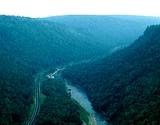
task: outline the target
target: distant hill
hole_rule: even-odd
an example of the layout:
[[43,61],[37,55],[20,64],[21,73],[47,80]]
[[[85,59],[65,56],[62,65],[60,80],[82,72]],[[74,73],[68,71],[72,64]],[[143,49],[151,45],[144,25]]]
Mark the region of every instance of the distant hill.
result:
[[[0,19],[0,26],[1,30],[0,32],[1,38],[0,36],[1,51],[6,53],[11,54],[17,58],[14,59],[18,59],[26,58],[25,62],[30,64],[37,65],[42,65],[42,64],[46,66],[52,64],[52,65],[65,63],[71,60],[76,61],[82,59],[90,58],[91,56],[93,57],[99,54],[100,55],[105,52],[103,51],[99,46],[94,43],[90,41],[88,37],[83,35],[84,34],[77,34],[79,33],[75,30],[66,26],[52,22],[44,21],[42,21],[35,19],[19,17],[13,17],[1,16]],[[24,63],[23,59],[22,62]]]
[[[71,62],[75,62],[107,55],[112,51],[118,48],[122,48],[126,46],[132,42],[138,35],[142,33],[143,29],[148,25],[160,22],[158,18],[146,17],[142,21],[138,21],[135,17],[125,17],[125,19],[122,17],[106,17],[90,16],[88,17],[84,16],[75,17],[77,21],[73,20],[68,22],[68,17],[63,16],[63,20],[59,19],[59,17],[53,17],[58,21],[50,21],[54,18],[34,19],[25,17],[5,16],[0,16],[0,93],[0,124],[5,125],[14,125],[21,124],[28,118],[30,111],[32,105],[34,101],[33,99],[34,85],[34,78],[37,73],[43,70],[52,69],[59,66],[65,65]],[[64,18],[66,18],[66,20],[63,24]]]
[[84,33],[88,36],[92,37],[94,40],[94,42],[96,42],[105,48],[112,51],[112,49],[118,46],[119,47],[123,47],[130,44],[136,40],[138,36],[142,35],[143,31],[147,28],[148,25],[159,24],[160,22],[160,18],[156,17],[133,16],[125,16],[112,15],[110,16],[106,15],[102,16],[94,15],[87,15],[89,16],[84,15],[78,16],[79,15],[74,15],[72,16],[57,16],[45,18],[47,20],[54,22],[60,23],[78,30],[80,33]]
[[87,93],[95,109],[105,115],[107,120],[112,124],[115,125],[159,125],[160,121],[159,116],[160,118],[160,25],[155,25],[147,28],[143,35],[138,38],[135,42],[128,47],[121,50],[117,51],[111,55],[101,60],[89,63],[78,65],[73,66],[69,68],[65,71],[63,75],[74,84],[81,86]]

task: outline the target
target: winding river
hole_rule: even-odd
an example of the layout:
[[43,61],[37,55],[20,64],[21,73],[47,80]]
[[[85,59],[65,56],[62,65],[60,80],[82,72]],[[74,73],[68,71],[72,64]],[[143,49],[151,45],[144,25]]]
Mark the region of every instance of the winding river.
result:
[[[105,117],[103,117],[95,111],[94,110],[91,103],[88,98],[84,91],[83,91],[79,88],[74,86],[71,84],[66,80],[65,81],[65,82],[67,89],[71,90],[71,97],[75,100],[90,114],[89,121],[89,125],[108,125],[104,118]],[[47,75],[48,78],[53,79],[55,78],[55,76],[58,72],[63,70],[64,68],[59,69],[58,67],[54,72],[49,74],[50,75]]]
[[91,125],[107,125],[107,123],[104,119],[104,118],[94,111],[93,107],[92,107],[91,103],[88,98],[86,94],[81,89],[70,84],[66,81],[67,90],[68,89],[72,90],[71,91],[71,97],[77,101],[90,115],[91,117]]

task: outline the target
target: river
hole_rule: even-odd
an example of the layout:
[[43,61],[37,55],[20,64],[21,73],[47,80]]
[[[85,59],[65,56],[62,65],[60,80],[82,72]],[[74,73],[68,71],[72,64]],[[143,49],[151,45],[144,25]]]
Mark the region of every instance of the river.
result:
[[70,84],[66,81],[67,90],[68,89],[72,90],[71,91],[71,97],[79,103],[90,115],[92,120],[94,121],[93,125],[107,125],[107,123],[101,115],[95,112],[90,101],[89,100],[86,94],[81,89]]
[[[66,80],[65,79],[65,83],[68,90],[69,88],[71,91],[71,98],[72,98],[78,102],[90,115],[90,125],[108,125],[103,116],[102,116],[95,111],[94,110],[91,103],[88,98],[84,91],[83,91],[79,88],[74,86],[71,84]],[[54,72],[49,74],[49,75],[46,76],[49,78],[54,79],[56,74],[60,71],[62,71],[64,68],[59,69],[58,67]]]

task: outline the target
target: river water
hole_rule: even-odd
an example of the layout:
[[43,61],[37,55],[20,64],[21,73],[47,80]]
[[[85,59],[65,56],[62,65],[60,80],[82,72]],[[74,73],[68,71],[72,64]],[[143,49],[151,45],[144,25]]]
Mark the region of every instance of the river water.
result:
[[86,95],[81,89],[70,84],[66,81],[67,90],[68,89],[72,90],[71,91],[71,97],[77,101],[89,114],[90,112],[90,114],[93,118],[95,120],[95,124],[98,125],[107,125],[107,123],[102,116],[95,112],[91,104],[91,103]]

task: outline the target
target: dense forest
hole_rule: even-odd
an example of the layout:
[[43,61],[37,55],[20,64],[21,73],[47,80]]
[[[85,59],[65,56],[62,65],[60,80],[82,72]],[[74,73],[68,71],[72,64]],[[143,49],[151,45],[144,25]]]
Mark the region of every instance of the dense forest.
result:
[[116,52],[109,56],[101,60],[93,62],[82,64],[77,65],[67,68],[63,74],[63,76],[69,80],[74,84],[79,85],[84,88],[92,103],[95,109],[105,115],[107,121],[115,125],[159,125],[160,123],[160,69],[160,25],[154,25],[147,28],[143,35],[138,38],[132,45]]
[[[133,39],[135,39],[148,24],[153,24],[158,22],[158,19],[153,18],[152,20],[147,22],[148,18],[144,18],[144,20],[136,27],[136,22],[131,26],[128,24],[136,20],[123,20],[115,24],[103,26],[97,26],[93,29],[89,26],[90,22],[86,20],[85,22],[79,23],[73,23],[78,26],[78,28],[72,25],[71,26],[67,24],[60,21],[51,21],[47,19],[36,19],[24,17],[4,16],[0,16],[0,93],[0,125],[18,125],[23,124],[28,118],[31,111],[31,107],[34,103],[33,92],[34,94],[34,80],[37,73],[43,70],[48,70],[49,68],[53,68],[67,64],[71,62],[75,62],[92,58],[98,57],[104,55],[108,55],[114,48],[122,45],[126,46],[131,43]],[[78,113],[74,114],[73,112],[76,107],[73,103],[68,97],[63,97],[67,100],[57,107],[60,108],[64,106],[64,110],[69,110],[67,106],[72,106],[73,108],[70,113],[65,115],[66,116],[71,117],[71,115],[75,115],[75,122],[79,122]],[[118,34],[114,34],[114,30],[110,30],[104,31],[107,29],[114,29],[119,32],[128,25],[127,29],[125,34],[122,33],[119,37],[121,36],[118,41],[118,42],[114,39],[113,41],[117,44],[111,45],[111,39],[116,37],[114,37]],[[57,102],[52,102],[55,98],[48,95],[47,102],[42,103],[45,106],[49,106]],[[48,84],[44,85],[43,93],[46,94],[46,90],[50,91],[54,88],[48,80]],[[42,110],[39,117],[44,116],[43,111],[46,112],[47,108],[46,110],[42,105]],[[94,102],[95,108],[99,105],[97,99],[91,101]],[[97,27],[104,27],[103,31],[102,36],[101,35],[102,28],[95,32]],[[126,24],[119,27],[120,22],[124,22],[126,21]],[[58,115],[59,117],[57,121],[58,123],[62,119],[61,115]],[[112,37],[105,37],[106,33],[112,35]],[[52,112],[48,112],[48,117],[50,117],[54,111]],[[46,121],[43,119],[38,122],[38,124],[43,124],[43,120]],[[51,87],[51,90],[46,89],[47,85]],[[106,22],[109,20],[103,20],[102,24]],[[61,94],[64,95],[67,93],[63,91]],[[101,106],[99,106],[98,111],[101,111]],[[100,36],[103,37],[101,40],[98,40]],[[94,87],[90,90],[94,92]],[[64,103],[68,103],[65,108]],[[99,95],[97,91],[96,96],[98,97]],[[89,98],[94,99],[90,97],[93,94],[90,94]],[[74,121],[68,121],[69,124]],[[83,26],[79,24],[87,24]],[[58,94],[53,92],[50,94]],[[101,96],[98,98],[96,98],[101,100]],[[100,103],[105,105],[103,101]],[[117,19],[112,18],[112,21]],[[56,107],[51,107],[52,110]],[[134,32],[136,35],[132,36]],[[104,111],[107,112],[106,107]],[[85,28],[90,30],[86,31]],[[100,20],[97,16],[97,20]],[[123,41],[128,41],[126,43]],[[104,41],[106,43],[104,46]],[[95,82],[97,81],[93,79]],[[59,90],[58,85],[57,88]]]
[[86,15],[76,16],[78,15],[74,15],[70,16],[57,16],[45,18],[47,20],[54,22],[60,23],[73,28],[80,32],[80,33],[84,33],[88,36],[92,37],[94,39],[94,43],[96,43],[100,45],[101,47],[105,47],[106,50],[111,51],[114,47],[116,50],[117,46],[121,48],[122,48],[131,43],[139,37],[144,31],[147,27],[149,25],[157,24],[160,22],[160,18],[159,17],[155,17],[135,16],[125,16],[112,15],[108,16]]
[[[32,98],[33,90],[33,84],[32,86],[33,80],[33,74],[31,70],[26,67],[26,66],[21,64],[21,65],[14,60],[14,58],[4,54],[0,53],[0,97],[0,124],[3,125],[17,125],[24,122],[24,121],[27,117],[28,111],[30,110],[30,106],[33,102]],[[22,112],[23,110],[23,114]]]
[[86,42],[87,38],[85,39],[71,33],[65,26],[45,21],[40,21],[35,19],[20,17],[0,16],[0,58],[1,56],[0,63],[0,93],[1,91],[0,97],[1,101],[0,102],[0,125],[18,125],[23,123],[28,117],[30,110],[30,108],[34,101],[33,98],[34,82],[34,78],[37,72],[38,72],[42,69],[46,69],[50,67],[54,67],[70,62],[68,61],[73,61],[80,60],[95,56],[100,54],[105,51],[101,49],[87,41]]
[[94,44],[93,41],[83,34],[79,35],[78,31],[60,24],[54,23],[55,22],[42,21],[35,19],[20,17],[15,17],[1,16],[0,19],[0,42],[1,52],[4,52],[11,56],[11,53],[15,53],[12,56],[18,61],[24,64],[24,63],[29,64],[33,68],[45,66],[51,65],[53,66],[59,64],[66,64],[64,63],[71,61],[69,60],[76,61],[81,59],[87,59],[94,55],[101,55],[105,51],[99,47],[100,46]]
[[62,80],[59,79],[55,80],[50,79],[43,81],[41,85],[42,91],[43,96],[41,109],[37,120],[37,125],[81,125],[82,123],[81,119],[80,118],[80,114],[78,105],[71,99],[70,94],[70,93],[66,91],[65,85]]

